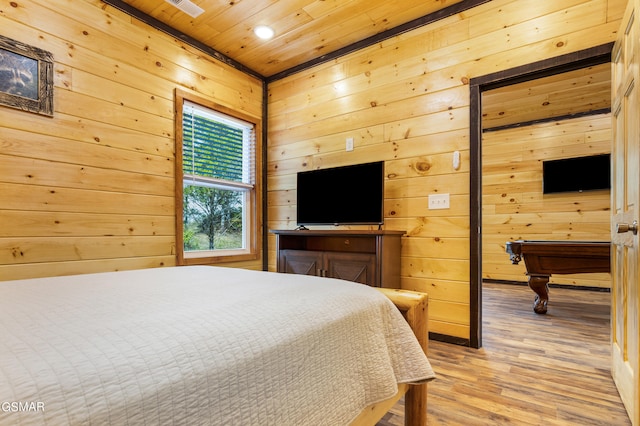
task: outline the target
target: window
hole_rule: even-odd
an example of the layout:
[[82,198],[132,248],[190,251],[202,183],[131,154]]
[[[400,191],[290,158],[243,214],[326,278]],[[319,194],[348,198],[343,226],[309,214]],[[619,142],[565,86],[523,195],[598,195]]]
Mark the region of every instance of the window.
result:
[[176,91],[176,220],[177,224],[178,264],[189,264],[250,259],[255,259],[258,234],[256,227],[257,212],[256,147],[257,120],[211,103]]

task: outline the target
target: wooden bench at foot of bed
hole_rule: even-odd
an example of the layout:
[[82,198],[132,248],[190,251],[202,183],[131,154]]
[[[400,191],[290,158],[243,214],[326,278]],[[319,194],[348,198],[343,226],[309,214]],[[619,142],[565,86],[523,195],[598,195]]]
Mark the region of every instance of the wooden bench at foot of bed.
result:
[[[423,426],[427,424],[427,383],[417,385],[398,384],[399,391],[394,397],[370,406],[359,415],[351,426],[374,425],[405,395],[405,426]],[[402,313],[416,336],[426,355],[428,347],[428,295],[424,293],[406,290],[382,288],[376,288],[391,300]]]

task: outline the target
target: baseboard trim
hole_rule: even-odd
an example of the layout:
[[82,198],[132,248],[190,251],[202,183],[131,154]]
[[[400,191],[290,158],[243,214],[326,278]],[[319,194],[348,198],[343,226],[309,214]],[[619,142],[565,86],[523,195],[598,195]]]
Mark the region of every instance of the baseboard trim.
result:
[[470,347],[470,339],[461,338],[442,334],[431,332],[429,332],[429,339],[431,340],[438,341],[446,343],[457,344],[455,345]]

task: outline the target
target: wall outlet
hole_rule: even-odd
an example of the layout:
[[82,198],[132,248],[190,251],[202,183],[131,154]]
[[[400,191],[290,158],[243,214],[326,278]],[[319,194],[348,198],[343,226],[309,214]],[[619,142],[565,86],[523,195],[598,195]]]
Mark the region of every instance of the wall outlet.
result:
[[450,206],[450,198],[448,193],[443,194],[432,194],[428,195],[428,209],[448,209]]
[[354,139],[351,137],[347,138],[346,139],[346,151],[353,151],[354,147]]

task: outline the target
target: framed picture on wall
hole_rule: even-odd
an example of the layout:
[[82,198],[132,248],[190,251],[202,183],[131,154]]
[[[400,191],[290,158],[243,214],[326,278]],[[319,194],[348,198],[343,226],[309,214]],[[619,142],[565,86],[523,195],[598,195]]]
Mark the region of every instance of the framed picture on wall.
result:
[[51,53],[43,50],[0,35],[0,104],[10,107],[48,116],[53,116],[53,59]]

